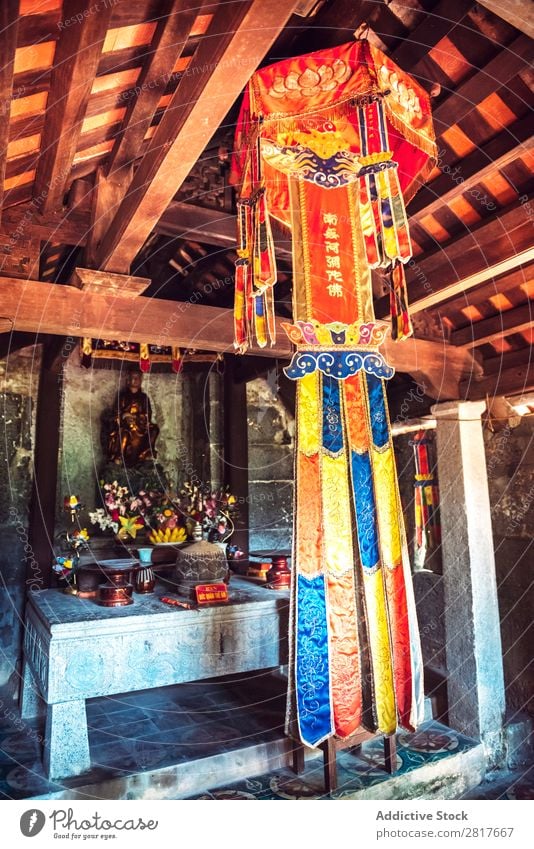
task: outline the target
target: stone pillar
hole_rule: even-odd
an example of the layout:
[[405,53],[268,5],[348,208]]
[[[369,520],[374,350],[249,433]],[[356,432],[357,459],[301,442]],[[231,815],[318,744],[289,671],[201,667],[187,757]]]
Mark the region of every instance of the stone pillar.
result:
[[444,597],[449,719],[451,727],[485,743],[490,762],[496,762],[501,754],[505,699],[502,653],[490,505],[481,416],[485,408],[485,402],[455,402],[434,405],[432,412],[437,420],[437,451],[442,532]]

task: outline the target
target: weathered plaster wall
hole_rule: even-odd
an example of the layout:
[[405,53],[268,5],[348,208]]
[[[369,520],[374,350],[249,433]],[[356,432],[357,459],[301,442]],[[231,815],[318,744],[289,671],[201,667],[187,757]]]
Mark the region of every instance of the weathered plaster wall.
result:
[[41,353],[41,345],[23,349],[0,361],[0,463],[2,484],[0,491],[0,685],[8,684],[8,692],[16,693],[18,679],[17,662],[21,638],[26,576],[26,572],[31,554],[28,541],[28,512],[32,486],[35,415]]
[[276,386],[276,375],[274,369],[266,380],[259,378],[247,384],[248,445],[249,457],[249,506],[250,550],[273,549],[291,549],[293,506],[293,478],[294,420],[280,399]]

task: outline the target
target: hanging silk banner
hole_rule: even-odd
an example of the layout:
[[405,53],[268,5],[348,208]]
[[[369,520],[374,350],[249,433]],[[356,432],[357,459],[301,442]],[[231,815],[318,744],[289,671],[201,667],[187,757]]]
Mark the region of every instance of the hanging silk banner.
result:
[[441,528],[439,514],[439,490],[435,472],[436,465],[432,455],[433,441],[426,430],[420,430],[415,434],[414,438],[410,443],[414,450],[415,475],[414,488],[415,522],[414,561],[414,568],[418,570],[423,569],[428,555],[441,544]]
[[243,353],[254,337],[261,347],[274,342],[275,253],[270,221],[272,216],[291,230],[293,250],[293,320],[283,326],[296,349],[286,374],[297,382],[294,528],[291,603],[290,665],[287,732],[314,747],[332,735],[345,739],[360,727],[392,734],[398,726],[413,730],[422,719],[423,687],[421,652],[384,385],[394,372],[378,350],[389,328],[373,317],[371,270],[378,267],[390,276],[392,336],[400,340],[411,334],[403,266],[412,257],[405,203],[434,166],[435,146],[428,98],[424,91],[385,56],[363,40],[337,48],[291,59],[257,71],[247,87],[239,119],[231,177],[239,187],[235,311],[235,346]]

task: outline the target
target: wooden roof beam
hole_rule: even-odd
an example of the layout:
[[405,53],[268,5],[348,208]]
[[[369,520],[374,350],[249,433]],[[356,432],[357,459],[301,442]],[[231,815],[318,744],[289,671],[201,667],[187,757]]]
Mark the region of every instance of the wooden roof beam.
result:
[[137,156],[160,100],[164,93],[176,62],[182,53],[194,21],[201,10],[202,4],[199,0],[166,0],[162,5],[159,20],[149,50],[149,56],[144,59],[142,70],[136,85],[137,96],[130,100],[123,124],[123,129],[116,138],[106,170],[106,175],[131,164]]
[[534,279],[534,263],[523,267],[519,267],[501,277],[495,277],[473,289],[469,289],[457,297],[440,304],[436,308],[442,316],[450,316],[451,311],[459,311],[466,307],[481,304],[498,294],[505,294],[529,285]]
[[9,138],[9,120],[13,89],[14,60],[17,43],[17,31],[19,16],[19,0],[4,0],[0,5],[0,53],[1,57],[0,66],[0,217],[2,207],[7,157],[7,149]]
[[476,400],[486,398],[486,396],[494,397],[503,396],[512,396],[518,393],[526,393],[534,389],[534,364],[527,360],[523,364],[504,369],[497,373],[488,375],[478,381],[474,379],[466,379],[460,383],[460,392],[462,397],[468,400]]
[[464,328],[454,331],[451,335],[451,340],[454,345],[471,348],[492,342],[505,336],[522,332],[534,327],[534,303],[528,302],[516,308],[507,310],[495,316],[475,322]]
[[453,27],[467,15],[473,4],[470,0],[456,0],[453,4],[448,0],[441,0],[424,18],[420,24],[411,32],[409,38],[402,40],[401,44],[392,51],[391,58],[404,69],[409,70],[415,66],[422,59],[427,56],[428,52],[440,42],[450,31]]
[[480,4],[515,27],[520,31],[526,33],[530,38],[534,38],[534,22],[532,14],[532,5],[531,0],[504,0],[479,0]]
[[234,102],[298,4],[298,0],[253,0],[249,5],[239,2],[223,3],[217,9],[208,32],[202,39],[187,70],[184,74],[154,135],[112,223],[102,241],[97,261],[101,268],[121,273],[127,270],[159,218],[170,202]]
[[94,4],[93,0],[71,0],[68,5],[68,17],[59,28],[61,32],[57,42],[40,153],[34,185],[34,200],[42,213],[50,212],[61,206],[70,174],[94,78],[113,8],[113,3]]

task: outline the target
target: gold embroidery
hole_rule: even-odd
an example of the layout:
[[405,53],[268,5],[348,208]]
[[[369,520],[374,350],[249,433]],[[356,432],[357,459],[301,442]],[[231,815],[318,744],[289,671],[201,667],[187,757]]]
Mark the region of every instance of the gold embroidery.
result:
[[347,458],[345,454],[335,458],[322,454],[322,494],[324,537],[324,547],[327,574],[331,576],[342,575],[353,569],[353,548],[350,505],[351,499],[349,487]]

